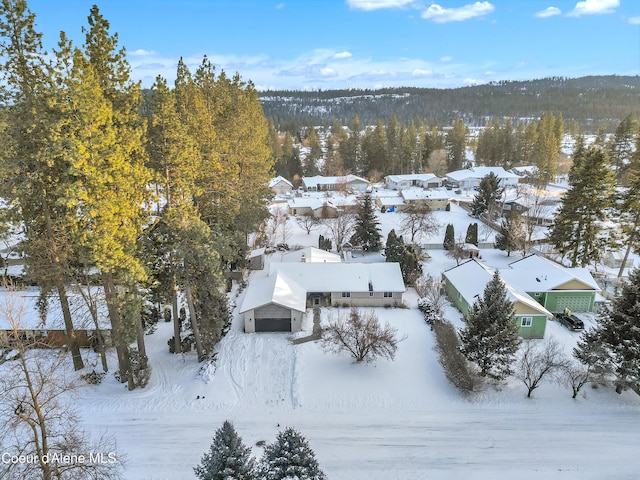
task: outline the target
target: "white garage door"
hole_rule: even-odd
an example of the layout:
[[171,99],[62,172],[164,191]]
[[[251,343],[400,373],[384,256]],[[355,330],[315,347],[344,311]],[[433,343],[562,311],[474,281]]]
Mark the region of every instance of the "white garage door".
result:
[[581,312],[585,312],[590,311],[591,303],[591,299],[588,297],[579,296],[581,297],[565,296],[558,297],[556,311],[562,311],[566,308],[572,311]]

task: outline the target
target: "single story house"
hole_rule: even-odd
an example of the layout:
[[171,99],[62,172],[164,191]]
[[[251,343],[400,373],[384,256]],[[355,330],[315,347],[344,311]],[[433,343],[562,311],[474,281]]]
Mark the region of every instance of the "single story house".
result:
[[302,185],[305,191],[324,191],[339,190],[350,191],[348,190],[363,192],[370,188],[371,184],[365,179],[352,174],[344,176],[322,176],[302,177]]
[[300,332],[304,312],[309,307],[329,305],[336,306],[354,306],[371,307],[400,305],[405,289],[399,264],[390,262],[379,263],[299,262],[271,263],[268,275],[251,281],[246,291],[240,311],[244,316],[245,332],[276,331]]
[[500,185],[504,187],[517,185],[520,177],[513,173],[505,171],[503,167],[489,167],[480,166],[451,172],[446,174],[446,178],[449,184],[461,189],[471,189],[479,185],[482,178],[492,173],[499,179]]
[[337,216],[338,212],[337,207],[325,199],[314,197],[299,197],[297,198],[293,198],[287,201],[288,211],[289,215],[311,215],[317,218],[331,218]]
[[419,174],[389,175],[385,177],[385,187],[392,190],[403,190],[407,188],[418,186],[424,188],[437,188],[442,186],[442,179],[434,174],[430,173],[423,173]]
[[389,196],[377,196],[375,199],[376,204],[380,209],[384,208],[385,212],[400,212],[406,206],[404,200],[401,195],[397,195]]
[[288,180],[281,176],[274,177],[269,183],[269,187],[274,193],[282,195],[283,194],[291,193],[293,189],[293,184]]
[[587,268],[567,268],[536,254],[532,254],[509,264],[509,268],[499,271],[503,279],[529,295],[551,312],[560,312],[567,308],[572,311],[581,312],[592,312],[598,295],[601,290]]
[[[37,287],[27,287],[26,289],[16,290],[0,288],[0,347],[11,347],[16,335],[25,342],[36,342],[42,346],[53,347],[61,347],[67,344],[67,333],[62,312],[57,294],[53,294],[48,297],[48,306],[45,319],[41,318],[37,303],[41,290]],[[68,300],[76,339],[81,347],[93,347],[97,341],[96,326],[85,301],[79,292],[68,291]],[[105,342],[110,345],[111,331],[111,326],[102,288],[94,287],[91,292],[97,303],[98,326]]]
[[432,211],[441,211],[445,210],[449,202],[449,196],[446,191],[440,190],[427,190],[417,187],[412,187],[401,191],[401,195],[406,205],[428,205]]
[[[482,297],[486,286],[493,278],[493,273],[484,265],[475,259],[471,259],[442,273],[442,276],[446,294],[462,314],[467,317],[470,309],[478,297]],[[553,314],[524,292],[514,287],[502,278],[505,284],[508,299],[513,303],[514,311],[513,321],[518,325],[518,335],[524,338],[544,338],[547,320],[553,317]]]

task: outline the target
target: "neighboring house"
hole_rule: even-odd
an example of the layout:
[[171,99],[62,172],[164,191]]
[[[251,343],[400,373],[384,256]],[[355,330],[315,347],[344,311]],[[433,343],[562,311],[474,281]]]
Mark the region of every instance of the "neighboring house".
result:
[[[467,318],[470,308],[478,298],[483,296],[486,285],[491,281],[493,274],[488,268],[475,259],[471,259],[442,273],[443,281],[447,295],[462,314]],[[518,334],[524,338],[544,338],[547,320],[554,315],[524,292],[512,286],[501,276],[507,291],[507,298],[513,303],[514,311],[513,321],[519,326]]]
[[337,207],[325,199],[312,197],[300,197],[287,200],[288,210],[289,215],[311,215],[317,218],[331,218],[337,216],[338,212]]
[[293,184],[282,176],[279,176],[272,179],[269,183],[269,187],[274,193],[279,194],[284,194],[291,193],[293,189]]
[[446,191],[440,190],[426,190],[422,188],[412,187],[401,191],[401,195],[406,205],[418,204],[419,205],[428,205],[432,211],[440,211],[445,210],[449,202],[449,196]]
[[355,191],[364,192],[371,186],[370,182],[363,178],[350,174],[345,176],[324,176],[302,177],[302,184],[305,191],[331,191],[335,190],[340,191]]
[[399,264],[389,262],[382,263],[292,262],[271,263],[268,275],[251,281],[247,289],[240,311],[244,316],[245,332],[276,331],[300,331],[303,317],[307,307],[328,305],[337,306],[361,306],[365,307],[394,306],[401,304],[405,288]]
[[634,259],[630,257],[625,262],[623,253],[618,251],[613,251],[605,253],[603,261],[607,267],[619,269],[624,263],[625,268],[632,269],[634,265]]
[[509,264],[509,268],[500,270],[501,276],[508,282],[528,294],[548,310],[552,312],[560,312],[567,308],[572,311],[581,312],[592,312],[601,290],[587,268],[567,268],[536,254],[532,254]]
[[281,262],[330,263],[338,263],[342,261],[340,255],[333,253],[314,247],[307,247],[305,248],[285,253],[281,257]]
[[461,189],[471,189],[479,185],[481,179],[490,173],[494,173],[499,180],[501,186],[505,187],[517,185],[520,177],[513,173],[505,171],[502,167],[485,167],[481,166],[452,172],[446,174],[446,178],[449,184]]
[[[8,317],[12,316],[17,328],[17,335],[24,341],[28,342],[35,341],[40,345],[55,348],[67,345],[66,330],[58,296],[53,294],[48,297],[48,306],[45,319],[41,318],[37,304],[40,294],[39,287],[29,287],[23,290],[8,290],[0,287],[0,347],[8,347],[12,345],[15,334],[12,323]],[[93,347],[97,341],[96,327],[88,307],[80,294],[69,291],[68,298],[76,338],[80,347]],[[98,306],[97,310],[98,324],[106,343],[110,345],[111,327],[102,289],[94,288],[91,295],[96,299]]]
[[403,210],[406,205],[402,196],[398,194],[399,195],[387,196],[377,196],[375,200],[376,204],[380,209],[384,208],[385,212],[399,212]]
[[421,174],[414,174],[392,175],[385,176],[385,187],[392,190],[403,190],[408,188],[417,186],[429,189],[432,188],[437,188],[442,186],[442,179],[434,174],[428,173]]

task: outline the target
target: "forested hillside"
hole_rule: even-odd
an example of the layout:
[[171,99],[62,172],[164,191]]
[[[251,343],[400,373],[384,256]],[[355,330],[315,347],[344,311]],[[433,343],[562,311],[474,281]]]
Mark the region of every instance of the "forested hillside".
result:
[[374,90],[280,91],[265,91],[260,93],[260,99],[267,117],[271,117],[282,129],[286,129],[288,123],[315,125],[327,124],[332,118],[346,124],[357,114],[362,125],[375,125],[379,119],[386,123],[395,114],[401,122],[407,123],[417,118],[424,121],[430,119],[440,124],[452,125],[456,118],[462,118],[467,126],[484,126],[488,119],[509,117],[517,119],[538,118],[545,112],[561,113],[565,121],[573,123],[583,132],[593,132],[604,123],[611,132],[626,115],[640,113],[640,76],[590,76],[573,79],[558,77],[527,81],[505,81],[476,86],[451,89],[393,88]]

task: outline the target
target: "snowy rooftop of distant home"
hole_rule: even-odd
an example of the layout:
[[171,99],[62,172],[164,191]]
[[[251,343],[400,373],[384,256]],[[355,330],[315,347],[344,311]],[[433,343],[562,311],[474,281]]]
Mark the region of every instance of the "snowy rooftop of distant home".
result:
[[420,187],[413,187],[402,190],[401,194],[405,201],[410,201],[426,199],[430,199],[434,200],[439,199],[448,199],[450,195],[448,194],[446,190],[439,189],[429,190],[425,190]]
[[352,174],[344,176],[322,176],[320,175],[308,177],[302,177],[303,183],[308,186],[325,185],[332,185],[357,181],[369,183],[366,179],[360,177]]
[[426,182],[433,179],[440,179],[438,176],[432,173],[422,173],[418,174],[409,174],[389,175],[384,178],[396,183],[401,182],[407,180],[414,180]]
[[[8,290],[0,287],[0,330],[12,330],[10,317],[13,317],[21,329],[37,329],[64,330],[64,321],[58,295],[49,295],[46,320],[43,322],[38,310],[37,303],[40,293],[39,287],[30,287],[23,290]],[[75,329],[83,329],[94,330],[95,326],[86,303],[80,294],[70,291],[67,295]],[[102,329],[111,329],[102,288],[94,287],[91,292],[93,297],[98,300],[98,320]]]
[[290,186],[291,187],[293,187],[292,183],[288,180],[282,176],[278,176],[270,180],[269,184],[269,188],[271,188],[280,183],[284,183]]
[[334,207],[331,203],[322,198],[318,197],[299,197],[288,200],[287,203],[290,208],[310,208],[313,210],[321,208],[325,205],[329,206]]
[[253,250],[249,253],[248,258],[253,258],[258,257],[264,254],[266,250],[265,247],[261,247]]
[[520,177],[513,173],[505,171],[503,167],[492,167],[479,166],[468,169],[458,170],[453,172],[447,173],[447,177],[457,180],[462,180],[470,178],[480,179],[491,173],[492,173],[501,179],[517,179]]

